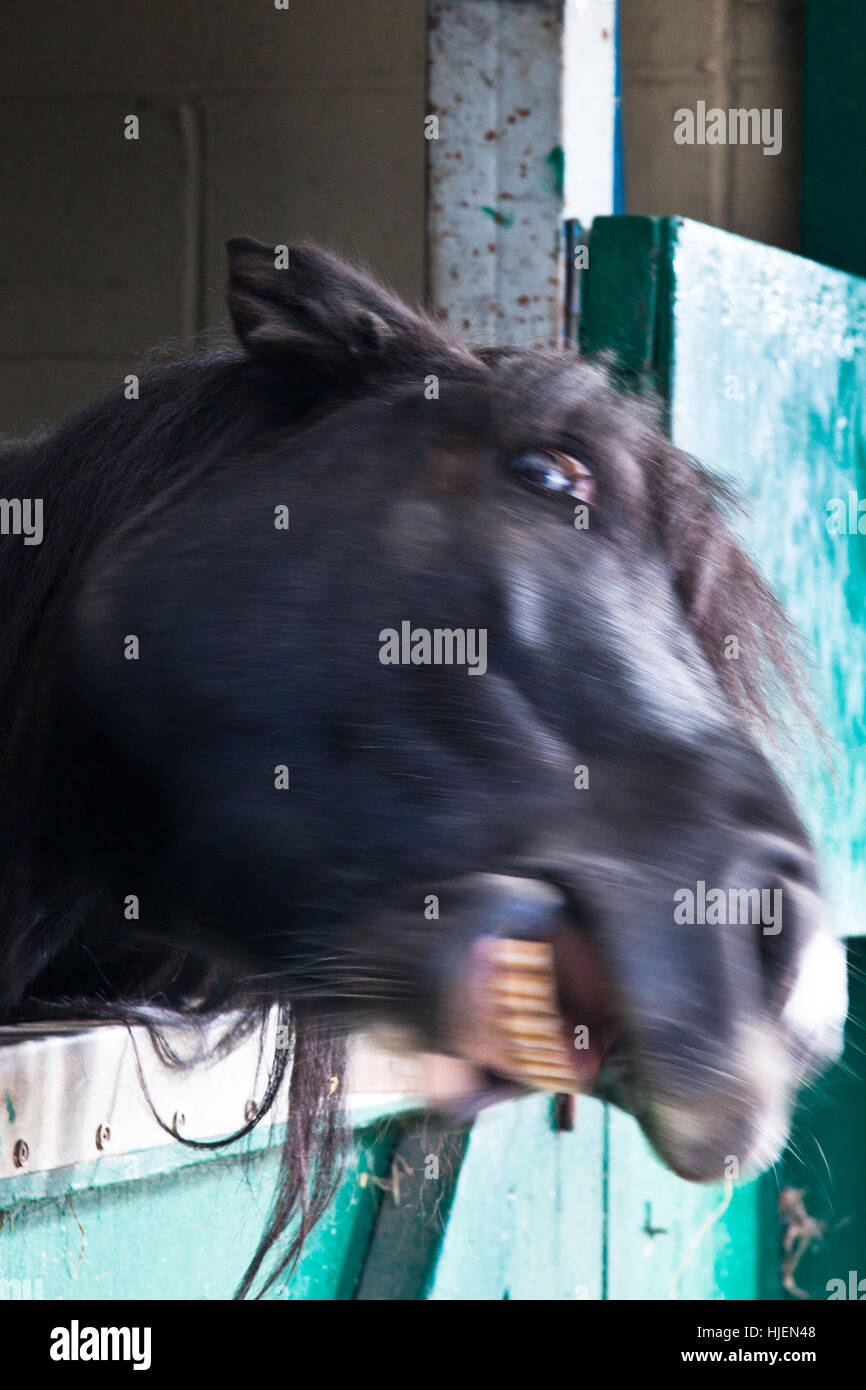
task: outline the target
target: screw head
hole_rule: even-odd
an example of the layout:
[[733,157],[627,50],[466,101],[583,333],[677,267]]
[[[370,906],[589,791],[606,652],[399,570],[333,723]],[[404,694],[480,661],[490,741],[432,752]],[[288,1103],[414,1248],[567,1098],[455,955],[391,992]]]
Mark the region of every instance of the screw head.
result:
[[28,1162],[30,1153],[27,1141],[23,1139],[18,1139],[15,1144],[13,1151],[13,1161],[16,1167],[23,1168]]
[[173,1119],[173,1127],[176,1133],[186,1126],[186,1117],[184,1112],[175,1112]]
[[111,1142],[111,1130],[109,1124],[101,1124],[98,1128],[96,1134],[96,1144],[98,1149],[103,1150]]

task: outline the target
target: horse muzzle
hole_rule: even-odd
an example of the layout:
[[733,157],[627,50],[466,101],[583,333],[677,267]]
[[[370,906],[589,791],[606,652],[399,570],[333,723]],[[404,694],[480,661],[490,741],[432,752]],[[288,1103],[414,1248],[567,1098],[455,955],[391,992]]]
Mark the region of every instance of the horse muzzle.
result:
[[[797,1087],[839,1057],[847,1001],[844,948],[823,929],[806,854],[773,841],[717,875],[721,885],[695,922],[676,920],[676,887],[672,880],[647,883],[645,872],[608,862],[566,887],[536,878],[479,875],[473,885],[474,915],[481,928],[458,961],[440,998],[435,1028],[437,1046],[470,1061],[484,1077],[488,1096],[499,1086],[579,1092],[610,1101],[635,1116],[661,1158],[681,1177],[703,1181],[766,1168],[778,1158],[787,1139]],[[729,905],[760,906],[760,873],[783,909],[757,921],[727,921]]]

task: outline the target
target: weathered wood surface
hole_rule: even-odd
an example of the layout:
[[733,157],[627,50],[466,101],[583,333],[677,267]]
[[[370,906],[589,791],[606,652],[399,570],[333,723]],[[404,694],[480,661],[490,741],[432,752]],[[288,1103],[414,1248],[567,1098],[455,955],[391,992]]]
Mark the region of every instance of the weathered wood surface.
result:
[[[593,229],[582,333],[587,347],[614,351],[629,371],[656,382],[666,403],[673,442],[732,482],[748,511],[736,527],[785,604],[804,640],[816,707],[832,741],[829,761],[808,738],[779,753],[781,768],[797,794],[822,858],[825,891],[835,929],[843,936],[866,930],[866,735],[866,416],[866,283],[801,258],[682,219],[600,218]],[[863,501],[862,534],[848,526],[850,496]],[[846,530],[833,534],[832,519],[843,502]]]

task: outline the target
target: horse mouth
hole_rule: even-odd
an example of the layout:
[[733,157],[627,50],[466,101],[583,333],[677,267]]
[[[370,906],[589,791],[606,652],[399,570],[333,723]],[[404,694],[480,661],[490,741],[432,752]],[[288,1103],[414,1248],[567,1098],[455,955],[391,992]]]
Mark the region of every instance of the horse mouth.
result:
[[[475,941],[451,1006],[452,1022],[448,1047],[474,1069],[475,1085],[447,1108],[455,1120],[466,1121],[486,1105],[533,1091],[580,1094],[602,1100],[635,1117],[655,1151],[676,1174],[693,1182],[721,1179],[725,1154],[742,1154],[746,1170],[759,1172],[776,1160],[787,1136],[788,1118],[777,1110],[771,1128],[762,1113],[765,1108],[748,1086],[711,1090],[700,1071],[692,1072],[686,1052],[677,1060],[668,1058],[668,1071],[678,1080],[675,1093],[664,1076],[654,1085],[646,1077],[635,1032],[617,996],[599,949],[586,931],[570,923],[543,939],[483,936]],[[784,1063],[781,1052],[773,1051],[780,1079]]]
[[582,862],[580,879],[550,861],[545,873],[477,874],[443,883],[443,930],[418,937],[419,949],[407,1003],[394,1016],[397,1046],[461,1063],[438,1074],[429,1101],[449,1120],[462,1125],[492,1103],[534,1092],[582,1094],[612,1104],[635,1119],[658,1158],[679,1177],[698,1182],[726,1179],[735,1158],[738,1173],[757,1174],[775,1162],[787,1141],[797,1089],[840,1057],[846,1005],[844,949],[806,911],[789,915],[789,933],[781,963],[767,956],[756,931],[679,936],[662,890],[629,892],[628,868],[605,859],[603,884],[624,882],[624,896],[605,899]]
[[622,1034],[600,953],[584,933],[567,927],[546,939],[485,935],[476,940],[449,1009],[448,1047],[485,1076],[484,1097],[512,1089],[598,1095],[623,1056]]
[[[792,1030],[785,1008],[761,1006],[758,981],[739,978],[740,995],[731,996],[726,977],[682,978],[683,1015],[659,1013],[652,971],[677,969],[674,961],[659,962],[652,952],[642,1000],[627,997],[618,977],[616,957],[586,919],[579,903],[542,880],[489,876],[475,902],[478,936],[453,959],[434,1022],[435,1048],[467,1063],[467,1089],[442,1108],[461,1123],[491,1103],[532,1091],[581,1094],[611,1103],[635,1117],[658,1157],[679,1176],[695,1182],[723,1178],[732,1154],[746,1173],[762,1171],[777,1158],[787,1139],[793,1094],[803,1078],[834,1060],[839,1046]],[[706,1011],[706,1028],[691,1002],[696,991]],[[828,998],[822,1005],[828,1024],[836,1014]],[[788,990],[805,967],[797,958]],[[821,936],[826,954],[837,944]]]

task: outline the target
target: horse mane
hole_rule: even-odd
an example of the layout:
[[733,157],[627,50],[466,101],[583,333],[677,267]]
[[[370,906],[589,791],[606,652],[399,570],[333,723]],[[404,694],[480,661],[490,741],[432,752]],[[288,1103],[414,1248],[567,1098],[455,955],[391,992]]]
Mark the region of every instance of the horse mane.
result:
[[[235,1012],[215,1051],[226,1050],[265,1025],[268,1009],[291,1004],[279,993],[253,996],[232,974],[179,950],[145,952],[129,945],[107,963],[89,955],[84,925],[107,910],[90,884],[73,884],[70,901],[55,901],[41,878],[37,851],[40,781],[54,667],[57,624],[97,545],[112,532],[192,487],[206,470],[227,464],[331,407],[302,375],[293,385],[242,351],[225,349],[198,359],[156,367],[141,378],[138,400],[117,390],[29,440],[0,446],[0,496],[44,498],[44,537],[40,546],[0,546],[0,716],[5,731],[0,760],[0,1016],[6,1019],[71,1017],[147,1025],[166,1059],[185,1066],[165,1041],[164,1028],[186,1022],[191,1029],[229,1009]],[[618,393],[603,370],[583,362],[586,397],[602,427],[622,435],[646,468],[655,522],[686,617],[729,699],[748,719],[766,720],[775,686],[796,687],[798,664],[779,604],[733,536],[723,516],[731,500],[726,491],[663,438],[653,406]],[[304,1006],[292,1010],[294,1037],[290,1082],[286,1091],[287,1053],[274,1055],[265,1103],[244,1134],[282,1097],[289,1105],[280,1176],[269,1222],[235,1296],[249,1293],[268,1259],[272,1263],[258,1296],[295,1265],[307,1236],[333,1199],[347,1146],[342,1083],[346,1043]],[[543,371],[575,371],[576,354],[513,354]],[[738,632],[744,650],[738,662],[723,659],[724,637]],[[288,1249],[278,1246],[291,1227]]]
[[[163,1061],[186,1068],[221,1056],[257,1030],[262,1038],[271,1008],[288,1001],[250,996],[233,974],[178,950],[120,950],[106,962],[96,960],[78,933],[89,916],[98,920],[106,906],[85,888],[72,901],[48,902],[33,844],[39,825],[39,773],[51,690],[56,624],[98,543],[133,517],[193,486],[204,471],[249,451],[250,444],[299,427],[319,404],[301,381],[292,389],[241,351],[229,350],[155,367],[141,377],[138,400],[116,390],[29,439],[0,443],[0,496],[44,499],[44,537],[39,547],[8,543],[0,548],[0,717],[5,734],[0,751],[0,1010],[3,1021],[68,1018],[146,1026]],[[294,1237],[259,1294],[295,1263],[307,1236],[330,1203],[339,1178],[345,1142],[341,1088],[332,1084],[345,1070],[346,1039],[329,1033],[309,1010],[292,1011],[292,1047],[275,1051],[264,1098],[252,1122],[217,1143],[230,1144],[261,1122],[280,1098],[293,1121],[286,1126],[274,1211],[235,1296],[244,1297],[290,1221],[295,1221]],[[193,1032],[231,1010],[231,1020],[207,1053],[176,1054],[165,1031],[184,1023]]]
[[[795,714],[812,733],[821,736],[807,686],[805,653],[798,634],[778,598],[732,529],[746,509],[733,487],[672,444],[661,431],[661,409],[653,396],[635,399],[629,404],[637,447],[649,484],[655,523],[676,592],[703,653],[730,704],[758,742],[769,739],[778,746],[788,715]],[[734,634],[739,642],[739,658],[728,660],[724,644]]]

